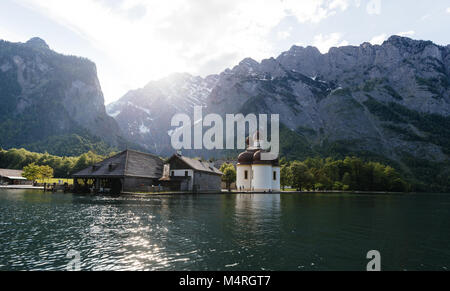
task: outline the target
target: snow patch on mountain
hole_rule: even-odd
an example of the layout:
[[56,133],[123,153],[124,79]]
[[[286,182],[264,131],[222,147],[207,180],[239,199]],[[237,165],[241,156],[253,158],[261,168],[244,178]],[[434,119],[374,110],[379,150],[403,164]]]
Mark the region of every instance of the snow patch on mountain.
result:
[[141,127],[140,125],[139,130],[140,134],[146,134],[150,133],[150,129],[143,124],[141,124]]

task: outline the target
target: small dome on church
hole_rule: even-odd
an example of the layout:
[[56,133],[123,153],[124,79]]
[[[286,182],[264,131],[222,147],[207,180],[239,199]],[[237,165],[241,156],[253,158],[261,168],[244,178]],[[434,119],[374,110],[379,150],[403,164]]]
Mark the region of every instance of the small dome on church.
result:
[[241,153],[238,158],[238,163],[242,165],[251,165],[253,162],[253,152],[247,151],[242,153]]
[[253,155],[253,164],[266,165],[270,165],[272,164],[272,160],[261,160],[261,154],[264,153],[260,150]]

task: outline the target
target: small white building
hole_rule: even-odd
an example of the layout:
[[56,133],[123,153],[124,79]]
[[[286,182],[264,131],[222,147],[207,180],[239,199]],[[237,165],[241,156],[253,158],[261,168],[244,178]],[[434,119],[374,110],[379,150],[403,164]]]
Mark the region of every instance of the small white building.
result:
[[223,174],[216,168],[212,162],[207,162],[186,157],[180,154],[176,154],[170,158],[165,166],[163,178],[160,179],[163,185],[175,191],[192,191],[205,193],[209,192],[216,193],[221,193],[221,179]]
[[261,143],[259,139],[259,135],[257,132],[254,144],[251,148],[249,145],[249,139],[247,139],[247,150],[239,155],[237,167],[237,180],[236,184],[238,191],[253,192],[277,192],[281,190],[280,181],[280,174],[281,170],[278,158],[271,160],[261,160],[261,154],[267,152],[261,147]]

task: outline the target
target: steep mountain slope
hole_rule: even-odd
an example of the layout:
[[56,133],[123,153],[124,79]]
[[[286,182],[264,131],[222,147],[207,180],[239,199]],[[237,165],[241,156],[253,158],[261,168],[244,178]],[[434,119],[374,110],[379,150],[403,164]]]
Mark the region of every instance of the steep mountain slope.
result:
[[91,150],[95,150],[100,153],[108,152],[110,148],[119,146],[125,141],[120,136],[120,130],[115,120],[106,114],[103,95],[99,83],[95,64],[86,59],[72,56],[65,56],[52,51],[42,39],[34,38],[25,43],[13,43],[0,41],[0,146],[4,148],[23,147],[33,151],[48,151],[53,154],[76,155]]
[[172,117],[178,113],[185,113],[192,117],[194,106],[206,106],[207,98],[217,83],[218,76],[210,76],[204,79],[199,77],[194,77],[188,74],[174,74],[169,77],[159,81],[151,82],[148,85],[141,89],[129,92],[117,102],[107,106],[108,113],[116,119],[125,135],[128,139],[138,143],[144,147],[149,151],[165,155],[170,155],[173,151],[168,133]]
[[[390,162],[400,168],[412,178],[423,179],[428,185],[432,184],[449,186],[450,120],[450,46],[444,47],[436,45],[431,42],[393,36],[381,46],[365,43],[358,47],[352,46],[333,48],[326,54],[322,54],[314,47],[295,47],[277,57],[259,62],[247,58],[234,68],[212,77],[215,81],[212,85],[210,94],[189,92],[189,96],[201,96],[200,105],[206,100],[206,111],[219,114],[238,113],[279,113],[282,124],[282,155],[292,158],[302,158],[313,155],[332,156],[340,157],[352,154]],[[134,133],[147,145],[161,140],[161,144],[157,149],[159,153],[166,154],[170,119],[174,112],[184,111],[191,106],[181,105],[188,100],[186,92],[174,88],[182,88],[185,83],[165,81],[153,83],[151,91],[140,90],[136,96],[131,93],[110,107],[121,113],[125,100],[144,110],[151,110],[152,103],[148,100],[164,100],[163,108],[172,107],[172,111],[164,113],[164,118],[154,117],[151,123],[159,131]],[[133,115],[123,116],[116,117],[122,130],[139,123]],[[167,99],[160,91],[168,85],[177,95]]]

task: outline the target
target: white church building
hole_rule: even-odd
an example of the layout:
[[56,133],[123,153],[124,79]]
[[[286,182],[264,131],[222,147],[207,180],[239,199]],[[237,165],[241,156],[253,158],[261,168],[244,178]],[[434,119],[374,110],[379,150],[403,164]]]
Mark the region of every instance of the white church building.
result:
[[281,170],[278,158],[271,160],[261,160],[261,154],[266,152],[261,146],[261,142],[259,139],[259,133],[256,133],[253,146],[249,145],[249,139],[247,139],[247,150],[239,155],[237,167],[237,180],[236,185],[238,191],[249,192],[277,192],[281,190],[280,183],[280,174]]

